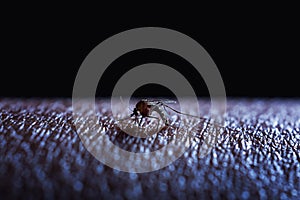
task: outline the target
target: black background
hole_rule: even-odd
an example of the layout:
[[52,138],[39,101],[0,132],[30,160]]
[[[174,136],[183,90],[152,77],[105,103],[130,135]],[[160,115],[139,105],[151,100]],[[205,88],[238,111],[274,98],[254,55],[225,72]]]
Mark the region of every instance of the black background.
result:
[[[1,65],[0,96],[5,97],[71,97],[74,81],[78,70],[81,64],[90,51],[105,39],[122,31],[138,27],[153,26],[169,28],[179,31],[191,37],[201,44],[211,56],[218,67],[223,78],[228,96],[245,97],[299,97],[300,93],[298,88],[299,46],[299,17],[293,6],[279,4],[274,7],[270,5],[244,5],[236,8],[226,9],[221,5],[218,10],[213,6],[209,9],[203,5],[191,6],[195,9],[188,8],[178,5],[175,9],[172,5],[159,9],[160,5],[147,9],[151,5],[143,5],[138,9],[130,6],[124,7],[89,6],[89,7],[78,5],[76,9],[70,6],[54,5],[21,5],[5,8],[6,12],[2,13],[1,41],[2,57]],[[175,68],[188,67],[188,63],[181,58],[168,52],[148,49],[129,53],[122,56],[112,63],[99,84],[96,96],[105,96],[109,95],[117,79],[131,67],[149,62],[159,62]],[[182,72],[190,81],[199,96],[208,95],[205,85],[200,76],[190,72],[186,73]],[[167,95],[165,88],[149,85],[139,89],[140,95]]]

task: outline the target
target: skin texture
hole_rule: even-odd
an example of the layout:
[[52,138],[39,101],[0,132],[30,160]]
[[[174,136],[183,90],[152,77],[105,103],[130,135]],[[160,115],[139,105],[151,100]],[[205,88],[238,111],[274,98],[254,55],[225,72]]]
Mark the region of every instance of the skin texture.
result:
[[[231,128],[223,131],[218,142],[209,154],[203,158],[197,157],[200,146],[203,141],[200,134],[205,126],[199,128],[199,136],[195,138],[195,144],[188,151],[172,164],[162,169],[153,172],[137,174],[118,171],[104,165],[93,157],[85,148],[78,136],[73,123],[71,104],[71,100],[65,99],[1,99],[0,104],[0,199],[14,198],[33,199],[67,199],[99,199],[99,197],[117,199],[147,199],[160,198],[197,199],[201,198],[218,199],[247,199],[251,198],[272,199],[299,199],[300,195],[300,105],[299,100],[261,99],[229,99],[225,124]],[[175,136],[171,128],[167,127],[163,128],[156,139],[146,139],[130,136],[120,130],[111,116],[109,100],[97,100],[99,121],[112,142],[126,150],[136,152],[142,152],[148,149],[152,150],[163,146],[170,138]],[[209,112],[209,100],[198,100],[204,116]],[[170,112],[172,124],[178,121],[178,114]]]

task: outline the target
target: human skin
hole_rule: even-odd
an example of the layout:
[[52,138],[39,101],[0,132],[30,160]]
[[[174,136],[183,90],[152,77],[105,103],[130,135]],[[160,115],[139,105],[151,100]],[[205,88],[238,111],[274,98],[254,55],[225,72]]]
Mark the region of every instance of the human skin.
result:
[[[13,198],[38,199],[42,198],[57,199],[108,198],[117,199],[122,198],[133,199],[174,198],[183,199],[187,198],[194,199],[204,198],[221,199],[245,199],[250,198],[275,199],[288,198],[297,200],[300,196],[300,105],[299,100],[261,99],[229,99],[225,121],[225,126],[230,127],[221,134],[219,140],[210,153],[202,158],[197,157],[203,139],[199,136],[195,140],[198,144],[191,147],[177,160],[168,166],[156,171],[145,173],[127,173],[110,168],[97,160],[88,152],[79,137],[73,122],[71,99],[1,99],[0,104],[0,199]],[[165,127],[159,134],[156,140],[150,140],[129,136],[118,128],[110,112],[108,100],[97,100],[99,121],[106,125],[106,133],[113,143],[129,151],[142,151],[153,148],[153,144],[162,146],[173,134],[171,128]],[[209,100],[200,100],[199,103],[204,112],[208,112]],[[171,117],[178,114],[170,112]]]

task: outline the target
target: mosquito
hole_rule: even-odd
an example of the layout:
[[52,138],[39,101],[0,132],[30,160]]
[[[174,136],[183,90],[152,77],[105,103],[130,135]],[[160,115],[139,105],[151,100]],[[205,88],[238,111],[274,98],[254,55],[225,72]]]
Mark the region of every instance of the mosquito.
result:
[[209,118],[206,118],[192,115],[178,111],[167,104],[174,104],[178,102],[171,100],[153,100],[143,99],[139,101],[138,101],[130,116],[126,118],[119,120],[120,121],[121,121],[134,117],[135,122],[140,126],[141,126],[143,119],[148,118],[152,118],[158,120],[160,119],[152,115],[153,112],[157,112],[161,117],[166,126],[170,126],[169,117],[168,112],[167,114],[167,109],[169,109],[178,114],[196,118],[205,121],[209,124],[212,124],[222,128],[224,128],[223,126],[219,124],[214,122],[212,123]]

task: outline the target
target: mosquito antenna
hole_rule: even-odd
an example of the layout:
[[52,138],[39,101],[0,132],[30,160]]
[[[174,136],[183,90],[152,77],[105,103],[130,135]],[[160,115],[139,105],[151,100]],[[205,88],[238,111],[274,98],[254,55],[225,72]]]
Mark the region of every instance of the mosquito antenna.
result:
[[120,96],[120,100],[122,105],[124,105],[124,102],[122,96]]
[[128,108],[132,113],[133,111],[133,110],[129,105]]
[[[122,105],[124,106],[125,104],[123,100],[122,96],[120,96],[120,100]],[[132,113],[133,111],[133,110],[129,105],[128,108]]]

